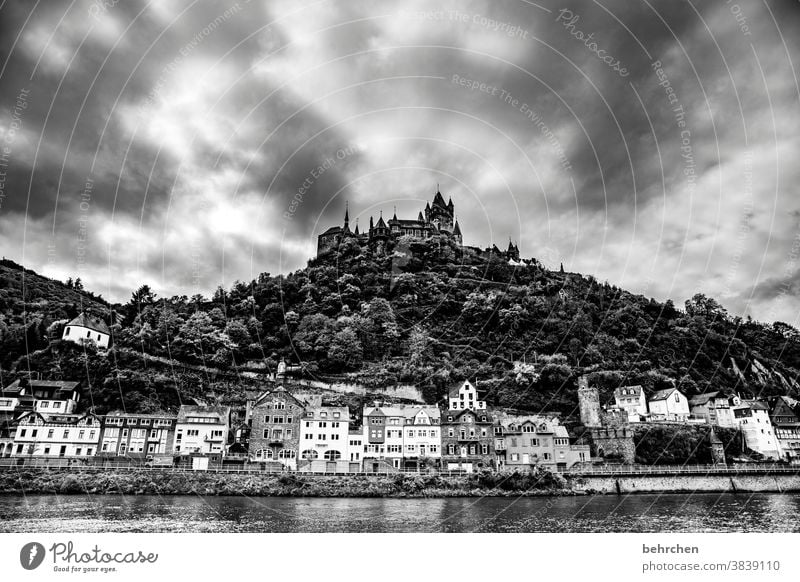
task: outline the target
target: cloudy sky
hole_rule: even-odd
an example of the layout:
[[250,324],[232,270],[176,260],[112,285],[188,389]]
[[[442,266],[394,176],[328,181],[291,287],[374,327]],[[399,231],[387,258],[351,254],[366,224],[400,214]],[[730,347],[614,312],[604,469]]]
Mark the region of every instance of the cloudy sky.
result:
[[299,268],[314,254],[316,234],[341,220],[346,200],[362,225],[381,211],[414,217],[438,187],[453,199],[467,244],[482,246],[518,241],[522,253],[653,297],[681,302],[700,290],[716,297],[733,313],[797,324],[800,301],[800,84],[800,7],[797,2],[706,2],[493,0],[438,2],[251,0],[208,2],[6,2],[0,4],[0,243],[1,254],[57,279],[80,276],[88,287],[113,300],[126,300],[134,287],[147,282],[162,295],[203,293],[264,272],[283,273]]

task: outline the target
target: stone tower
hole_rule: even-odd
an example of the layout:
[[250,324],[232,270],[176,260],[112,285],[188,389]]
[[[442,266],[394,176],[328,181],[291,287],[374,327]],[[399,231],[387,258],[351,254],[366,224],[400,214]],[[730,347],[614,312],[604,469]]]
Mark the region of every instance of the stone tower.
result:
[[712,462],[716,465],[726,465],[725,450],[724,444],[712,427],[710,435],[710,443]]
[[589,386],[587,374],[578,378],[578,394],[580,414],[581,420],[584,426],[591,428],[601,427],[599,395],[597,388]]

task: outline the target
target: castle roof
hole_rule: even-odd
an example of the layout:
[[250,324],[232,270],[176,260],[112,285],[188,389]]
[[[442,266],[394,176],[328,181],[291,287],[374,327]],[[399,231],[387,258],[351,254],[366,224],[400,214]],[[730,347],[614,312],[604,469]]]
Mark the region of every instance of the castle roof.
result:
[[453,232],[454,235],[461,235],[461,230],[458,221],[456,220]]
[[337,234],[342,232],[342,230],[343,230],[341,226],[334,226],[329,228],[321,234],[324,235]]
[[438,205],[442,207],[447,207],[447,204],[445,203],[442,195],[441,192],[437,191],[434,197],[433,203],[432,206],[434,206]]
[[376,225],[376,228],[387,228],[387,226],[384,220],[383,219],[381,215]]

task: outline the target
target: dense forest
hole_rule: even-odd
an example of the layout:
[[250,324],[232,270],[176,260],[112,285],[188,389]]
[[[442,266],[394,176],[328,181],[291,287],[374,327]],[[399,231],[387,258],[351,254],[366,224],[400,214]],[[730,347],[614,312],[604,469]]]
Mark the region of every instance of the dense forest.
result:
[[[523,410],[575,414],[577,376],[588,372],[605,399],[621,384],[642,384],[648,392],[674,384],[689,396],[709,390],[730,389],[748,395],[797,394],[800,365],[800,332],[785,323],[764,324],[730,315],[716,300],[699,294],[680,307],[630,293],[589,276],[545,269],[537,262],[515,266],[501,256],[474,253],[443,237],[423,241],[405,240],[383,255],[347,239],[335,253],[311,260],[305,268],[286,275],[263,274],[252,282],[237,282],[229,289],[218,288],[212,297],[158,297],[146,284],[133,292],[129,303],[112,305],[83,289],[80,281],[56,282],[7,261],[0,262],[0,365],[3,384],[31,370],[46,376],[80,377],[90,384],[98,411],[123,405],[129,410],[149,410],[174,404],[183,396],[235,389],[237,371],[256,367],[274,372],[281,357],[293,365],[294,374],[310,377],[343,377],[374,386],[412,383],[421,387],[428,401],[437,402],[452,383],[467,378],[477,381],[490,404]],[[112,327],[114,348],[106,354],[58,341],[64,324],[84,309],[104,318]],[[159,365],[157,361],[183,363],[186,367]]]

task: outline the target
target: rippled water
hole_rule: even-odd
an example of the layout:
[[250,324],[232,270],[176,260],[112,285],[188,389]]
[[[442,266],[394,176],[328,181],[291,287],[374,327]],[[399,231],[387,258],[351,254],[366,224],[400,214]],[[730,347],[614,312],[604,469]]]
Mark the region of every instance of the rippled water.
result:
[[317,498],[270,498],[161,496],[0,496],[0,532],[430,532],[644,532],[677,531],[713,532],[718,531],[800,532],[800,496],[785,494],[653,494],[649,495],[548,498],[461,498],[427,499]]

